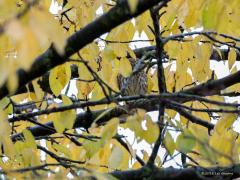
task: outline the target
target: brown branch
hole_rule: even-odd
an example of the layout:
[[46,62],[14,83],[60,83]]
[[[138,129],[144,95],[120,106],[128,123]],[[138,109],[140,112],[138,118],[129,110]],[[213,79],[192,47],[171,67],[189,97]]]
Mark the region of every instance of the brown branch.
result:
[[202,126],[208,128],[208,130],[212,130],[214,127],[215,126],[206,120],[203,120],[191,114],[187,111],[180,107],[169,104],[168,107],[168,108],[172,109],[176,111],[181,115],[188,119],[191,122]]
[[140,180],[144,179],[159,180],[157,179],[166,180],[173,180],[192,179],[196,180],[213,179],[232,179],[240,177],[239,167],[240,165],[232,165],[234,166],[224,167],[219,167],[203,168],[199,167],[193,168],[179,169],[171,167],[167,168],[159,168],[155,167],[151,169],[147,167],[143,167],[139,169],[135,170],[120,171],[116,171],[109,173],[118,179],[123,180]]
[[217,95],[221,94],[221,90],[223,90],[231,86],[240,82],[240,71],[236,71],[238,72],[229,75],[223,78],[216,80],[210,80],[204,83],[198,85],[194,87],[181,91],[181,93],[187,94],[191,94],[201,96],[208,96]]
[[[229,51],[228,49],[220,49],[219,48],[219,52],[216,49],[213,49],[210,59],[212,60],[221,61],[225,61],[228,59],[228,55]],[[152,56],[156,56],[156,47],[154,46],[149,46],[142,48],[134,49],[134,51],[137,57],[140,59],[148,53],[152,54]],[[49,72],[48,72],[44,74],[41,79],[40,78],[37,82],[40,86],[43,91],[52,94],[52,92],[49,86]],[[71,79],[79,78],[77,66],[73,64],[71,67]],[[30,82],[29,84],[29,88],[28,90],[25,86],[21,87],[16,93],[16,94],[25,93],[29,90],[32,92],[35,90],[33,88]],[[240,61],[240,54],[238,51],[236,61]],[[230,96],[235,96],[239,94],[236,94],[232,93]],[[166,54],[164,54],[164,58],[168,59],[168,58]],[[84,81],[86,80],[81,80],[80,78],[80,81]],[[164,61],[164,63],[167,62],[169,61]],[[221,55],[219,55],[219,53],[220,51]],[[0,89],[0,93],[1,95],[1,91]],[[90,80],[93,81],[95,80]]]
[[[219,49],[218,52],[215,48],[214,50],[213,48],[212,53],[210,57],[210,60],[220,61],[224,61],[228,60],[228,56],[229,50],[227,49]],[[141,57],[148,52],[152,52],[151,53],[155,58],[156,54],[156,46],[146,46],[148,47],[139,48],[134,50],[134,51],[136,55],[136,56],[140,58]],[[236,61],[240,61],[240,53],[238,52],[237,51],[237,56]],[[169,57],[165,54],[164,53],[164,57],[168,59]],[[218,53],[220,52],[221,54]]]
[[[175,97],[172,100],[183,103],[191,100],[190,97],[188,98],[179,97],[181,92],[186,95],[191,95],[197,100],[196,96],[205,96],[216,95],[220,93],[220,91],[230,86],[240,82],[240,70],[238,72],[217,80],[211,80],[191,88],[181,91],[178,93],[174,93]],[[150,111],[157,110],[160,97],[156,98],[152,98],[151,96],[136,96],[131,98],[127,97],[124,97],[120,99],[113,99],[116,100],[122,100],[120,101],[129,100],[135,100],[137,101],[128,105],[129,109],[140,108],[147,109],[145,110]],[[90,117],[85,113],[79,115],[75,123],[75,127],[87,127],[91,121],[85,121]],[[48,131],[40,127],[36,126],[31,128],[30,128],[36,137],[40,136],[49,135],[53,133]],[[109,116],[110,118],[119,116],[127,112],[122,109],[115,109],[112,111],[110,111]],[[63,110],[68,110],[72,108],[77,108],[78,106],[71,105],[71,106],[67,108],[61,107],[58,109],[54,109],[55,112]],[[109,103],[109,101],[105,100],[107,102],[101,101],[103,102],[87,102],[86,106],[95,105],[105,103]],[[41,115],[41,111],[32,113],[30,117]],[[92,112],[93,117],[97,117],[102,111]],[[20,134],[16,134],[12,137],[14,141]],[[17,119],[20,120],[24,119],[24,114]],[[48,110],[44,110],[48,113],[52,113],[52,109]],[[104,123],[110,119],[104,117]],[[52,122],[49,122],[48,125],[52,126]],[[79,103],[79,107],[83,107],[83,105]],[[224,105],[223,103],[218,105]],[[43,114],[46,112],[42,113]]]
[[[133,13],[130,11],[127,0],[124,0],[119,2],[116,6],[111,9],[105,14],[95,20],[80,30],[75,33],[67,39],[66,43],[65,50],[63,54],[59,54],[52,45],[46,52],[36,58],[33,63],[29,71],[19,70],[18,73],[18,77],[19,83],[17,89],[19,89],[34,79],[43,75],[53,68],[59,65],[64,63],[70,56],[77,52],[85,46],[90,43],[95,39],[99,37],[103,34],[111,30],[126,21],[132,18],[137,16],[153,6],[154,5],[160,2],[160,0],[150,0],[152,1],[144,0],[139,0],[138,5],[135,12]],[[6,83],[0,87],[0,99],[8,95],[9,95],[9,91],[8,91]]]
[[[163,39],[162,39],[160,30],[159,19],[160,18],[159,13],[158,15],[160,9],[155,6],[150,10],[150,12],[153,24],[156,44],[157,68],[158,86],[159,94],[166,92],[167,92],[167,88],[165,78],[163,64],[163,55],[164,48],[163,50],[164,44]],[[150,156],[147,163],[149,166],[153,166],[159,150],[160,145],[161,146],[164,136],[166,128],[160,124],[164,124],[164,119],[165,105],[163,102],[159,101],[158,114],[159,112],[158,116],[159,134],[157,140],[156,140]],[[162,6],[159,7],[163,7],[163,4]],[[165,5],[167,4],[166,2]]]
[[84,164],[86,162],[84,161],[79,161],[70,159],[63,157],[61,157],[55,154],[44,147],[39,145],[37,145],[37,148],[40,150],[44,152],[51,157],[60,163],[65,167],[65,164],[74,163],[80,164]]
[[[128,107],[122,106],[114,108],[99,119],[96,123],[98,125],[102,125],[111,119],[115,117],[119,117],[122,115],[126,115],[128,114],[126,110],[124,109],[132,110],[130,109],[140,108],[144,109],[147,111],[151,111],[158,110],[158,107],[159,101],[163,101],[167,99],[178,100],[181,102],[184,98],[173,95],[173,96],[169,94],[160,94],[162,95],[146,96],[137,96],[130,98],[131,97],[118,98],[121,99],[127,99],[130,101],[136,99],[135,103],[129,104]],[[76,119],[75,121],[74,128],[85,128],[85,129],[89,128],[96,118],[101,114],[107,110],[98,110],[100,111],[83,112],[78,114]],[[38,137],[44,137],[44,136],[53,134],[56,132],[53,132],[51,128],[54,128],[53,123],[54,122],[49,122],[45,124],[44,125],[44,126],[41,125],[37,125],[29,128],[28,130],[30,130],[35,138],[38,139]],[[213,125],[200,119],[196,117],[190,117],[188,112],[184,110],[180,109],[180,114],[187,118],[192,122],[201,125],[206,128],[210,129],[214,126]],[[22,133],[18,133],[13,135],[11,137],[13,141],[21,140],[22,138]],[[25,114],[22,118],[25,116],[28,117],[33,116],[32,112],[29,114]],[[175,107],[171,107],[167,105],[167,108],[175,109],[176,111]],[[106,103],[109,101],[105,100],[107,101],[102,101],[102,103]],[[94,104],[91,102],[89,102],[88,106],[89,105]],[[189,96],[188,99],[184,101],[190,101],[190,100]],[[52,108],[48,111],[51,112]],[[65,108],[63,107],[65,106],[61,107],[59,108]],[[46,126],[47,128],[43,127]],[[141,98],[143,99],[138,99]]]

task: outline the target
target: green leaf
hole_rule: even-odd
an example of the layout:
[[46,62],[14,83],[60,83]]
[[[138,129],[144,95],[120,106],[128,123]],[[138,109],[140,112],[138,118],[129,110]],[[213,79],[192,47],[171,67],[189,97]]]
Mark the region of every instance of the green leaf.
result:
[[194,137],[186,136],[184,134],[180,134],[177,138],[176,145],[177,149],[182,152],[187,153],[191,151],[194,147],[196,143],[196,139],[195,141]]
[[167,131],[164,139],[164,144],[170,155],[172,156],[176,147],[173,139],[170,133],[168,132]]
[[29,130],[25,129],[24,131],[23,129],[23,133],[25,140],[25,142],[27,147],[36,149],[37,148],[34,136],[32,134]]

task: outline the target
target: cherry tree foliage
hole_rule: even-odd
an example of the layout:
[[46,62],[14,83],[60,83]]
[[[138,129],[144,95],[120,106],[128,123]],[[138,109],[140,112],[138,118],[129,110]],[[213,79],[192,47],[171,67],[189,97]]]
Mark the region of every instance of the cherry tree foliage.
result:
[[[1,150],[0,171],[1,177],[8,179],[28,179],[37,178],[64,179],[69,178],[104,179],[197,179],[216,178],[231,179],[240,177],[240,152],[239,121],[240,71],[238,67],[240,44],[240,0],[200,0],[196,1],[188,0],[54,0],[59,6],[56,15],[49,12],[51,0],[0,0],[0,138]],[[210,66],[213,62],[217,64],[224,63],[228,70],[228,75],[220,78]],[[169,166],[170,161],[173,166]]]

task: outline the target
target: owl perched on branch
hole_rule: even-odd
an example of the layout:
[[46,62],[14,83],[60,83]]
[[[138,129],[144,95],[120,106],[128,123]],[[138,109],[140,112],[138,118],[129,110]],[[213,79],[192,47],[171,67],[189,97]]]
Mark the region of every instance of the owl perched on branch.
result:
[[138,61],[138,59],[129,58],[130,63],[132,67],[132,69],[137,71],[138,72],[133,75],[128,76],[130,77],[124,77],[120,74],[117,76],[118,84],[120,90],[122,95],[125,96],[143,95],[146,94],[148,89],[147,76],[146,72],[143,69],[139,71],[133,68],[137,65]]

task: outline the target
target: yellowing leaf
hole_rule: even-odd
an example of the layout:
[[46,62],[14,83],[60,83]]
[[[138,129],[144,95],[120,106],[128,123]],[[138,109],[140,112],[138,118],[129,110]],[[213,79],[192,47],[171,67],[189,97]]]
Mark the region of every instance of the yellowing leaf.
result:
[[231,130],[224,130],[223,132],[219,133],[216,130],[210,138],[209,140],[209,144],[214,150],[215,148],[216,153],[215,153],[219,164],[223,166],[227,166],[232,164],[232,162],[231,158],[237,160],[238,160],[238,156],[234,147],[237,135],[238,134]]
[[118,125],[119,124],[119,120],[116,118],[114,118],[108,122],[104,127],[102,132],[101,133],[101,139],[96,141],[85,140],[83,143],[83,146],[86,151],[87,151],[87,155],[89,158],[91,157],[99,151],[112,137],[116,134]]
[[[99,100],[105,97],[105,96],[101,87],[98,83],[96,83],[92,91],[92,96],[91,100]],[[104,107],[106,106],[104,105],[103,105]],[[95,107],[90,107],[93,108]],[[98,107],[97,105],[96,107]]]
[[107,60],[110,61],[114,60],[116,57],[115,53],[114,52],[114,51],[111,46],[106,46],[102,54],[102,58]]
[[228,113],[229,114],[223,114],[223,115],[217,122],[217,124],[216,124],[214,129],[219,133],[221,134],[222,133],[227,130],[227,129],[231,127],[235,120],[237,120],[237,116],[236,114],[232,114]]
[[180,134],[177,138],[176,145],[177,149],[182,152],[187,153],[193,149],[196,143],[195,139],[192,137],[187,137],[183,134]]
[[78,92],[78,99],[86,99],[86,98],[93,89],[95,85],[95,82],[88,82],[78,81],[77,80],[76,85]]
[[[72,129],[73,126],[76,118],[76,113],[74,109],[70,110],[69,110],[61,112],[54,113],[50,115],[50,119],[51,118],[53,119],[53,123],[55,128],[57,132],[61,133],[65,130],[68,129]],[[67,106],[72,104],[72,101],[66,96],[62,95],[63,106]]]
[[[60,117],[59,121],[63,123],[63,125],[65,128],[66,129],[72,129],[75,121],[76,119],[76,113],[74,109],[70,110],[64,111],[60,113]],[[71,105],[72,103],[71,99],[68,97],[64,95],[62,95],[62,99],[63,103],[64,106]]]
[[121,74],[125,77],[129,76],[130,75],[132,71],[132,67],[130,61],[129,62],[128,58],[124,57],[120,59],[120,68],[119,66],[120,69],[119,70]]
[[69,81],[71,77],[71,70],[69,64],[67,64],[69,63],[58,66],[52,70],[50,71],[49,80],[49,84],[52,91],[55,96],[58,96]]
[[4,155],[5,154],[10,157],[14,155],[14,149],[12,139],[11,141],[10,136],[11,128],[9,122],[7,120],[7,116],[6,112],[5,112],[0,109],[0,145],[1,143],[4,151]]
[[228,54],[228,62],[229,70],[231,70],[236,60],[237,55],[234,49],[232,48],[231,48]]
[[119,91],[119,89],[117,79],[118,73],[118,69],[116,69],[114,68],[112,72],[111,77],[109,83],[109,85],[113,90],[118,91]]
[[62,153],[66,156],[69,157],[71,157],[71,153],[69,149],[69,148],[66,147],[62,145],[54,143],[52,146],[53,148]]
[[7,97],[6,97],[0,100],[0,109],[2,109],[6,111],[7,113],[12,114],[13,112],[13,107],[12,103],[11,103],[9,98]]
[[94,66],[97,66],[97,63],[95,61],[99,54],[99,48],[97,44],[96,43],[92,43],[88,45],[82,49],[81,50],[80,52],[81,56],[84,60],[88,60],[89,61],[89,65],[95,70],[96,70]]
[[98,73],[100,76],[104,81],[105,82],[109,84],[108,82],[109,82],[112,76],[112,71],[113,71],[111,63],[108,61],[103,59],[101,63],[102,67],[101,71]]
[[37,149],[35,148],[37,148],[36,145],[35,139],[31,132],[29,130],[25,129],[23,132],[24,137],[25,139],[26,147],[31,148]]
[[102,139],[100,140],[105,141],[111,139],[116,133],[117,132],[117,128],[119,123],[119,119],[118,118],[114,118],[110,120],[107,124],[106,126],[105,124],[103,131],[101,135]]
[[131,13],[134,13],[136,10],[138,4],[138,0],[128,0],[128,2],[130,9]]
[[[60,24],[48,10],[49,9],[43,9],[42,7],[40,11],[38,8],[33,7],[30,12],[29,15],[31,18],[29,18],[29,23],[31,28],[34,32],[40,42],[42,46],[46,46],[46,42],[48,44],[53,42],[55,47],[59,53],[63,53],[64,51],[66,36],[66,35],[63,30],[63,29],[60,25]],[[36,27],[36,23],[38,24]],[[50,39],[50,43],[49,41]]]
[[108,163],[110,168],[113,169],[118,169],[120,164],[121,164],[123,156],[123,153],[121,149],[117,146],[115,146],[112,153],[111,154],[110,158],[109,159],[109,163]]
[[[150,11],[146,11],[137,17],[135,19],[136,24],[135,27],[139,33],[141,35],[143,31],[148,32],[148,26],[151,26],[152,28],[152,22],[150,14]],[[152,36],[152,34],[150,37],[148,35],[149,40],[150,39],[151,39],[153,38],[149,38],[154,36]],[[161,17],[160,19],[162,19]]]
[[18,86],[18,80],[19,82],[18,77],[16,72],[11,72],[9,75],[8,79],[7,80],[7,86],[10,93],[11,94],[13,94],[16,90]]
[[78,71],[80,79],[86,80],[90,80],[93,79],[91,72],[90,73],[86,66],[82,63],[78,65]]
[[90,158],[100,150],[103,146],[104,145],[102,141],[101,140],[93,141],[89,140],[85,140],[83,143],[83,146],[86,151],[86,155],[89,159]]
[[[101,114],[96,117],[96,120],[95,118],[92,124],[91,127],[97,127],[97,124],[96,124],[98,120],[102,118],[110,112],[112,111],[112,108],[109,108],[107,109],[101,113]],[[110,120],[110,122],[111,122],[111,121]],[[109,123],[108,122],[108,124],[109,124]]]
[[147,130],[145,131],[143,131],[142,135],[139,137],[142,137],[144,139],[150,144],[154,143],[157,139],[159,135],[159,128],[157,124],[153,122],[150,116],[148,115],[146,115],[146,124]]
[[164,144],[168,151],[171,156],[173,155],[175,148],[175,144],[173,139],[170,133],[168,132],[167,132],[164,139]]
[[204,8],[202,12],[202,17],[203,25],[205,29],[212,29],[214,30],[216,28],[218,20],[218,9],[217,4],[219,4],[214,2],[214,1],[206,1]]
[[40,86],[37,82],[37,80],[36,80],[32,81],[32,82],[35,93],[36,96],[38,100],[42,100],[44,96],[44,93]]
[[61,133],[65,130],[65,126],[64,125],[60,120],[60,113],[52,113],[51,115],[50,113],[49,119],[50,117],[53,121],[53,124],[56,131],[60,133]]

